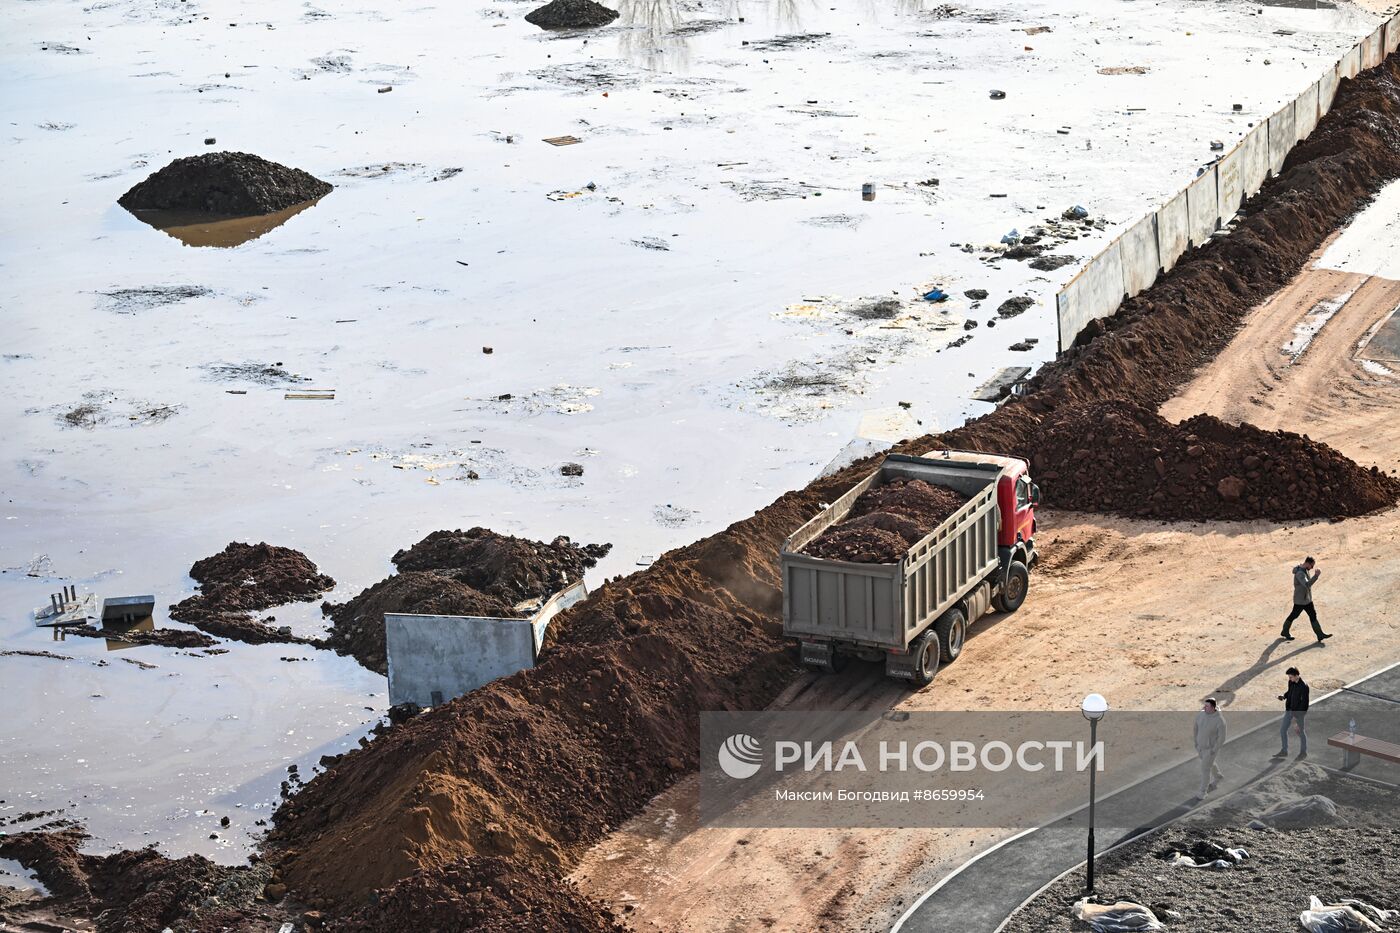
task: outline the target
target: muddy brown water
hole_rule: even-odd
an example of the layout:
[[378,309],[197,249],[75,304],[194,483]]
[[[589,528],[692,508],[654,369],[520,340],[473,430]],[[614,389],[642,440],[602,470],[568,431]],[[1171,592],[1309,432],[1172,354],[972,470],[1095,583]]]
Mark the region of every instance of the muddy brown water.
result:
[[235,218],[198,212],[171,210],[140,210],[131,212],[134,217],[191,247],[231,248],[258,238],[279,227],[298,214],[316,205],[322,199],[316,198],[270,214]]

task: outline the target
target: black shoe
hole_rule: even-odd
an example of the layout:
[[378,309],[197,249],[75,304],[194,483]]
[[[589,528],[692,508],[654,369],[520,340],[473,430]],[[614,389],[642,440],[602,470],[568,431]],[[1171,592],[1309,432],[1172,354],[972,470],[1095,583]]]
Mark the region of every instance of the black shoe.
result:
[[1301,753],[1297,755],[1295,760],[1301,761],[1307,759],[1308,755],[1305,753]]
[[1296,639],[1293,636],[1286,634],[1281,633],[1279,638],[1286,641],[1292,641]]
[[1287,750],[1282,750],[1272,756],[1272,759],[1276,760],[1283,759],[1287,758]]
[[1318,637],[1318,642],[1320,643],[1334,636],[1329,633],[1324,633]]

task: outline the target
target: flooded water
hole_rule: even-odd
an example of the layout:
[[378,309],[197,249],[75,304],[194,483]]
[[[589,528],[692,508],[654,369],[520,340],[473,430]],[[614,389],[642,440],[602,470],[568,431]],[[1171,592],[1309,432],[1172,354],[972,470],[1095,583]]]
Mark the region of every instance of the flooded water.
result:
[[[101,640],[52,641],[27,615],[64,582],[101,595],[155,592],[157,614],[192,590],[187,567],[234,539],[298,547],[340,582],[337,601],[388,573],[388,556],[434,529],[485,525],[506,533],[615,543],[597,576],[619,574],[748,514],[851,451],[878,449],[855,434],[944,428],[990,408],[969,396],[1003,366],[1037,364],[1055,352],[1053,293],[1114,231],[1184,185],[1218,139],[1234,139],[1292,97],[1374,23],[1359,10],[1088,0],[952,7],[897,0],[820,4],[798,0],[626,0],[613,27],[547,34],[521,21],[531,3],[474,1],[400,9],[354,0],[294,4],[35,0],[11,8],[0,46],[8,156],[7,226],[0,242],[0,432],[6,439],[0,470],[0,649],[57,653],[0,656],[9,707],[0,742],[4,804],[85,821],[101,848],[158,841],[166,851],[240,858],[286,771],[353,743],[384,708],[384,679],[313,649],[229,644],[223,654],[144,647],[109,653]],[[255,226],[140,221],[115,204],[125,190],[209,137],[333,182],[336,191],[309,208],[230,246]],[[1014,228],[1024,234],[1077,203],[1105,222],[1054,248],[1077,261],[1049,273],[979,251]],[[322,627],[314,605],[274,613],[302,635]],[[1035,299],[1025,314],[999,319],[998,305],[1021,294]],[[335,389],[333,401],[288,400],[292,387]],[[948,301],[921,300],[936,285]]]

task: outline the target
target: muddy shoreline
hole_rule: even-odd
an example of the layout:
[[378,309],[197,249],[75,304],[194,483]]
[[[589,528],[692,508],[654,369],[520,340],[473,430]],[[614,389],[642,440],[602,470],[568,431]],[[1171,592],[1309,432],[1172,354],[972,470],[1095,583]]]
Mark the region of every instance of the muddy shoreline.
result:
[[[610,583],[556,621],[541,666],[493,684],[397,727],[364,749],[347,754],[283,806],[266,852],[294,897],[340,914],[364,909],[367,893],[412,876],[421,881],[417,902],[425,910],[439,896],[434,871],[464,856],[493,856],[562,885],[562,872],[584,849],[694,767],[698,709],[762,708],[795,674],[790,649],[780,637],[781,600],[775,555],[782,539],[871,466],[868,460],[780,500],[718,534],[667,554],[646,570]],[[952,431],[907,442],[899,449],[916,452],[939,446],[1019,452],[1034,429],[1077,404],[1124,398],[1156,405],[1226,343],[1249,308],[1285,283],[1312,251],[1385,181],[1400,175],[1395,126],[1400,108],[1400,68],[1394,55],[1380,68],[1342,86],[1332,111],[1289,158],[1283,173],[1247,204],[1236,232],[1186,256],[1173,271],[1032,380],[1029,397]],[[565,926],[610,922],[586,901],[572,901],[549,921]],[[486,869],[467,866],[468,885],[485,879]]]

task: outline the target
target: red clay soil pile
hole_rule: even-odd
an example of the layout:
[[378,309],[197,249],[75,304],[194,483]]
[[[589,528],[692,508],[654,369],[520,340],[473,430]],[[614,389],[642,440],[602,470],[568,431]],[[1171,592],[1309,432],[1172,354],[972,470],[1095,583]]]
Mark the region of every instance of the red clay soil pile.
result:
[[518,862],[505,858],[473,856],[418,874],[397,883],[379,895],[376,903],[328,926],[329,933],[391,933],[470,930],[477,933],[623,933],[626,929],[606,907],[592,900],[566,880],[523,870]]
[[1339,518],[1363,514],[1393,505],[1400,492],[1400,481],[1359,465],[1330,447],[1294,433],[1264,431],[1249,425],[1230,425],[1203,413],[1174,426],[1147,408],[1127,402],[1107,402],[1058,411],[1041,425],[1033,442],[1032,465],[1046,503],[1058,508],[1116,512],[1138,517],[1186,520]]
[[168,927],[187,933],[212,933],[223,930],[262,931],[280,928],[281,923],[298,918],[266,902],[264,893],[273,869],[263,864],[246,867],[220,866],[199,855],[170,860],[151,848],[99,856],[83,854],[78,850],[87,837],[80,829],[52,833],[26,832],[0,837],[0,857],[13,859],[34,872],[50,893],[49,897],[22,905],[10,919],[20,929],[57,929],[50,926],[22,926],[28,911],[63,918],[95,918],[100,933],[156,933]]
[[499,534],[476,526],[468,531],[435,531],[409,549],[397,552],[391,560],[400,572],[375,584],[344,604],[322,606],[333,622],[329,645],[356,658],[364,667],[386,674],[384,613],[405,613],[505,617],[529,615],[534,606],[515,607],[544,599],[575,581],[611,549],[608,544],[576,545],[563,535],[548,543]]
[[[778,548],[788,535],[873,467],[863,462],[779,500],[722,532],[667,554],[645,570],[607,584],[554,622],[541,664],[422,714],[341,759],[282,805],[267,849],[293,891],[339,909],[360,909],[373,890],[473,855],[498,857],[530,871],[570,865],[587,846],[642,808],[651,795],[695,768],[697,712],[702,709],[763,709],[795,675],[791,646],[782,638]],[[1035,456],[1036,437],[1069,437],[1056,422],[1074,418],[1073,406],[1127,398],[1151,411],[1227,341],[1249,307],[1283,285],[1327,235],[1400,169],[1400,73],[1393,57],[1381,68],[1341,85],[1332,110],[1309,139],[1289,157],[1284,173],[1250,201],[1236,231],[1193,252],[1071,353],[1032,380],[1030,396],[954,431],[900,445],[911,453],[953,447]],[[1180,456],[1217,464],[1222,475],[1196,478],[1197,485],[1244,470],[1239,501],[1289,502],[1287,485],[1277,492],[1265,488],[1281,465],[1298,477],[1297,458],[1305,455],[1316,489],[1345,489],[1357,476],[1316,445],[1234,428],[1229,442],[1255,444],[1270,456],[1252,468],[1222,451],[1224,427],[1193,419],[1177,433],[1126,413],[1149,437],[1151,477],[1159,455],[1170,476]],[[1055,454],[1037,461],[1048,492],[1073,502],[1074,451],[1066,440]],[[1212,454],[1193,457],[1177,444],[1191,434]],[[1133,493],[1149,501],[1165,477]]]
[[899,561],[910,547],[922,539],[967,502],[967,497],[948,487],[904,477],[895,477],[888,482],[871,488],[857,498],[849,517],[826,531],[808,546],[804,553],[815,557],[865,563],[887,564]]
[[263,543],[253,545],[232,541],[222,552],[195,562],[189,573],[201,586],[200,592],[170,607],[171,618],[194,626],[212,635],[256,644],[270,642],[318,644],[315,640],[295,637],[268,624],[271,618],[260,620],[253,618],[252,613],[292,602],[311,602],[336,584],[333,579],[319,572],[318,567],[299,551]]
[[273,213],[331,193],[333,186],[299,169],[291,168],[248,153],[232,152],[213,152],[177,159],[128,190],[117,202],[129,211],[154,210],[187,211],[229,217],[245,217]]

